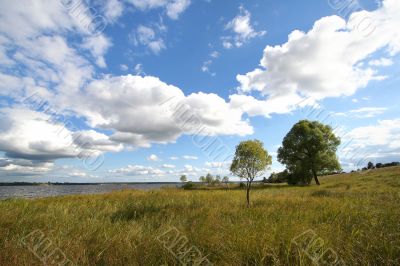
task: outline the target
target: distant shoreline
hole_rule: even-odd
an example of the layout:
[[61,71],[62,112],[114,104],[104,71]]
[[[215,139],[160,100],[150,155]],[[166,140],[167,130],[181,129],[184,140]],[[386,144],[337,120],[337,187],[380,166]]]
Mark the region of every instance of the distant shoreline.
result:
[[[45,183],[39,182],[41,183],[31,182],[2,182],[1,184],[0,182],[0,186],[49,186],[78,185],[127,185],[148,184],[167,184],[165,185],[172,184],[170,185],[177,184],[182,184],[182,182],[114,182],[94,183],[62,183],[54,182],[56,183],[51,182]],[[193,182],[196,183],[198,182]]]
[[[87,183],[74,183],[62,182],[64,183],[56,182],[0,182],[0,186],[58,186],[85,185],[147,185],[145,184],[152,185],[181,185],[184,183],[180,182],[119,182]],[[196,184],[201,184],[204,182],[195,181],[191,181],[191,183]],[[239,183],[242,181],[229,181],[228,183],[237,184],[235,183]],[[258,180],[254,182],[261,182],[261,180]]]

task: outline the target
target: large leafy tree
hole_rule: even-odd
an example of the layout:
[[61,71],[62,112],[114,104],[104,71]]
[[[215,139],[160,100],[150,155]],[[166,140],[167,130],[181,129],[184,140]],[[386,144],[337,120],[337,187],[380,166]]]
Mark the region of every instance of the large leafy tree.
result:
[[317,185],[321,185],[318,179],[318,175],[341,169],[336,154],[337,148],[340,143],[340,139],[334,135],[332,128],[317,121],[302,120],[295,124],[285,137],[282,146],[278,150],[278,161],[287,166],[292,178],[296,179],[294,183],[302,183],[310,184],[312,177],[313,177]]
[[241,142],[237,147],[234,158],[230,167],[230,171],[235,175],[241,178],[246,179],[246,191],[247,207],[251,206],[250,205],[250,191],[253,180],[257,177],[261,176],[269,165],[271,165],[272,159],[268,152],[264,149],[262,141],[257,140],[250,140]]

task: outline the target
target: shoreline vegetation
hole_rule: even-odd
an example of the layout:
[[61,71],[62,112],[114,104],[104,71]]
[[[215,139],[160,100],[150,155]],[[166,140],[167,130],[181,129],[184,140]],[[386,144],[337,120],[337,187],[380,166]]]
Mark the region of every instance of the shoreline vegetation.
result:
[[[202,259],[202,265],[307,265],[317,263],[321,265],[400,265],[400,210],[398,203],[400,199],[400,167],[388,167],[358,172],[320,177],[321,186],[290,186],[286,184],[268,184],[256,185],[252,190],[251,208],[246,208],[243,190],[236,185],[226,188],[224,184],[214,187],[200,187],[190,190],[179,188],[166,188],[147,191],[129,190],[93,195],[71,195],[29,200],[25,199],[11,199],[0,201],[0,265],[54,265],[62,259],[65,265],[180,265],[194,254],[198,262]],[[175,235],[180,237],[177,245]]]

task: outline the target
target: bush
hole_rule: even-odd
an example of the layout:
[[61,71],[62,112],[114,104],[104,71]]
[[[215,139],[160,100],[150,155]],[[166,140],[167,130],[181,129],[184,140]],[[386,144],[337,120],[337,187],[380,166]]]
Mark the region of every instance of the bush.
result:
[[268,183],[287,183],[290,185],[306,185],[310,184],[312,178],[311,174],[307,172],[303,173],[291,173],[287,170],[283,171],[278,173],[272,173],[268,180],[267,179]]
[[195,188],[195,184],[192,182],[190,181],[186,183],[181,187],[186,190],[190,190]]
[[268,177],[267,183],[284,183],[288,182],[288,174],[286,169],[285,171],[277,173],[272,173],[269,178]]

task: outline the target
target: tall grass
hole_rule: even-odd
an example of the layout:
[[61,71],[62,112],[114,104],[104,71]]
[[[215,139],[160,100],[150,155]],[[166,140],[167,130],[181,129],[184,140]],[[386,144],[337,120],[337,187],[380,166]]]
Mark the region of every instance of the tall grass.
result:
[[156,238],[173,226],[188,238],[189,244],[197,247],[215,265],[311,265],[311,257],[294,245],[292,240],[311,228],[324,242],[324,247],[332,249],[348,265],[400,265],[400,167],[374,170],[363,174],[358,173],[321,177],[322,186],[299,187],[277,186],[265,186],[251,191],[251,208],[246,208],[244,190],[217,189],[209,190],[194,190],[166,189],[150,191],[139,191],[129,190],[100,195],[82,195],[57,197],[31,200],[15,199],[0,201],[0,265],[41,265],[40,260],[21,243],[21,239],[34,230],[40,230],[77,265],[178,265],[179,261]]

